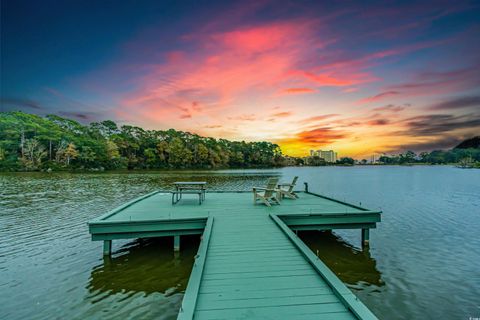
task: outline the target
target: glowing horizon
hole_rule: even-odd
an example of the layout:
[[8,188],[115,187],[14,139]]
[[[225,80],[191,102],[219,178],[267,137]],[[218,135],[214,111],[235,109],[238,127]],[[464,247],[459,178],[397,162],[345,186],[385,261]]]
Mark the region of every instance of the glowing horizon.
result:
[[[428,150],[453,147],[459,140],[480,134],[480,44],[476,40],[480,32],[479,6],[468,3],[443,4],[434,8],[428,4],[380,6],[374,5],[325,6],[317,3],[287,4],[279,7],[275,2],[264,1],[212,6],[209,10],[168,7],[175,19],[152,13],[146,8],[126,27],[117,16],[130,15],[129,7],[113,13],[109,22],[112,33],[101,34],[103,20],[97,21],[100,34],[88,40],[69,29],[75,26],[55,24],[51,41],[62,41],[61,37],[70,36],[63,46],[63,55],[57,61],[49,50],[40,45],[39,50],[15,55],[26,44],[12,40],[18,33],[37,34],[28,28],[21,28],[13,23],[17,11],[7,6],[2,14],[7,18],[4,27],[6,35],[2,76],[2,111],[19,110],[41,114],[54,113],[87,122],[110,119],[151,129],[177,129],[212,137],[236,140],[266,140],[279,144],[285,154],[296,156],[307,155],[311,149],[333,149],[342,156],[367,157],[374,153]],[[90,48],[85,58],[80,57],[72,38]],[[125,27],[125,36],[112,30]],[[26,42],[33,46],[33,37],[25,36]],[[67,30],[60,35],[62,26]]]

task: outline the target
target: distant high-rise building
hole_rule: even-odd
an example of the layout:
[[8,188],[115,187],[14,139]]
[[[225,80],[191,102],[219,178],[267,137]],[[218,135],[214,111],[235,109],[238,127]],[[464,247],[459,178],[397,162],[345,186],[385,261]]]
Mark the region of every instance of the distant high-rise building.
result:
[[321,159],[322,158],[328,163],[333,163],[337,161],[337,153],[332,150],[327,150],[329,151],[323,150],[317,150],[314,155],[318,155]]

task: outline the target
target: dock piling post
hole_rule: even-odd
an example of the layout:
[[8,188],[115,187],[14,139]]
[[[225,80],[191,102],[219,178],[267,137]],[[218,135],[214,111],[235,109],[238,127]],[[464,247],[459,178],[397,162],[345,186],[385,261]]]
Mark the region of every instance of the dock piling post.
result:
[[176,252],[180,251],[180,237],[179,235],[175,235],[174,238],[174,251]]
[[106,256],[110,256],[111,254],[112,240],[104,240],[103,251],[103,255]]
[[367,227],[366,229],[362,229],[362,246],[368,246],[369,244],[369,230]]
[[309,192],[308,187],[308,183],[306,182],[304,182],[305,188],[305,192],[308,193]]

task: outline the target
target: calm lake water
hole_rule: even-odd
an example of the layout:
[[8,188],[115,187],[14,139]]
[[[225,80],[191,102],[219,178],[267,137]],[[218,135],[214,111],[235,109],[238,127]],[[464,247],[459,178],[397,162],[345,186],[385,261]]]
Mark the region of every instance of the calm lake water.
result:
[[199,241],[197,235],[182,241],[182,252],[176,256],[172,253],[172,239],[114,241],[113,260],[102,260],[102,242],[92,242],[88,233],[87,221],[133,198],[160,188],[169,188],[175,180],[206,180],[210,189],[247,190],[256,185],[263,185],[268,176],[279,176],[286,181],[298,174],[300,183],[309,181],[310,190],[375,209],[383,209],[382,222],[371,233],[370,250],[360,251],[360,230],[300,233],[303,239],[380,319],[467,319],[480,316],[480,170],[464,170],[451,167],[385,167],[356,167],[289,168],[266,170],[78,174],[60,173],[45,174],[39,173],[0,174],[0,319],[175,319],[183,296]]

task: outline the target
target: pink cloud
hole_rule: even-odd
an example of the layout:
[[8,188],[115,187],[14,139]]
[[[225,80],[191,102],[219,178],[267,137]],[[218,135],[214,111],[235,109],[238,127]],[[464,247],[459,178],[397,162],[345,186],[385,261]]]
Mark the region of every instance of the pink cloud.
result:
[[304,120],[299,121],[299,123],[304,124],[316,123],[335,117],[340,116],[337,114],[328,114],[324,115],[320,115],[307,118],[303,119]]
[[380,112],[384,112],[384,111],[388,112],[392,112],[396,113],[402,111],[407,107],[405,106],[401,106],[389,104],[381,107],[378,107],[371,110],[373,111]]
[[142,74],[134,80],[136,89],[125,94],[121,102],[122,112],[144,121],[157,119],[164,122],[175,117],[185,119],[216,117],[220,111],[225,114],[232,114],[239,102],[246,97],[275,97],[278,92],[289,94],[311,93],[324,86],[338,87],[349,86],[374,81],[377,77],[350,65],[333,67],[323,71],[310,68],[303,62],[315,56],[317,51],[323,48],[329,40],[318,35],[319,22],[311,19],[296,19],[283,21],[231,28],[223,32],[204,32],[183,37],[194,49],[187,51],[175,50],[165,53],[161,63],[138,67]]
[[[156,61],[138,65],[130,82],[133,89],[122,94],[118,114],[135,121],[159,125],[168,125],[179,118],[183,120],[179,125],[189,128],[194,124],[200,127],[224,121],[250,121],[269,118],[269,110],[256,110],[257,106],[270,105],[283,94],[304,94],[322,91],[324,87],[338,88],[340,92],[355,92],[365,84],[380,80],[368,69],[380,60],[424,47],[429,44],[421,44],[383,50],[352,58],[350,53],[336,49],[325,50],[332,42],[332,36],[325,33],[322,22],[316,19],[304,18],[229,27],[228,21],[220,21],[224,31],[219,32],[220,28],[202,27],[199,32],[180,37],[178,41],[190,49],[188,50],[173,46],[171,51],[161,53],[161,58]],[[381,94],[367,98],[372,102],[386,97]],[[128,48],[134,51],[137,44],[133,40]],[[238,108],[244,108],[239,116]]]
[[257,119],[255,115],[253,114],[245,114],[241,115],[232,117],[228,117],[229,120],[233,120],[248,121],[255,121]]
[[375,81],[379,79],[367,72],[361,72],[351,68],[347,68],[340,67],[333,71],[317,73],[312,71],[298,70],[290,70],[284,77],[287,79],[298,79],[306,81],[306,83],[315,85],[319,87],[337,87],[350,86]]
[[215,43],[220,42],[228,50],[232,50],[241,54],[255,54],[275,50],[279,48],[292,43],[292,39],[297,36],[304,27],[305,21],[298,24],[288,22],[286,23],[278,23],[242,28],[241,28],[223,33],[216,33],[211,36]]
[[400,92],[396,91],[387,91],[377,94],[378,95],[368,97],[363,99],[358,102],[363,103],[367,103],[374,102],[385,99],[386,98],[400,94]]
[[390,86],[388,88],[391,90],[396,90],[404,92],[410,95],[422,95],[443,94],[476,88],[480,85],[480,77],[478,71],[480,64],[476,63],[466,68],[446,71],[427,71],[416,74],[412,81]]
[[[123,101],[124,108],[140,107],[147,112],[152,112],[155,116],[160,108],[174,112],[178,108],[188,108],[191,116],[202,113],[226,108],[242,94],[248,90],[252,92],[262,92],[273,89],[278,78],[296,63],[297,55],[294,48],[306,39],[301,35],[305,33],[305,25],[291,22],[239,29],[223,33],[218,33],[200,38],[200,50],[188,54],[175,51],[167,54],[166,63],[158,65],[138,80],[140,84],[135,92],[126,96]],[[196,107],[201,103],[203,108]],[[183,63],[177,63],[181,58]],[[160,112],[162,116],[167,112]]]
[[360,89],[356,87],[351,87],[349,88],[342,89],[342,92],[347,93],[357,92]]

